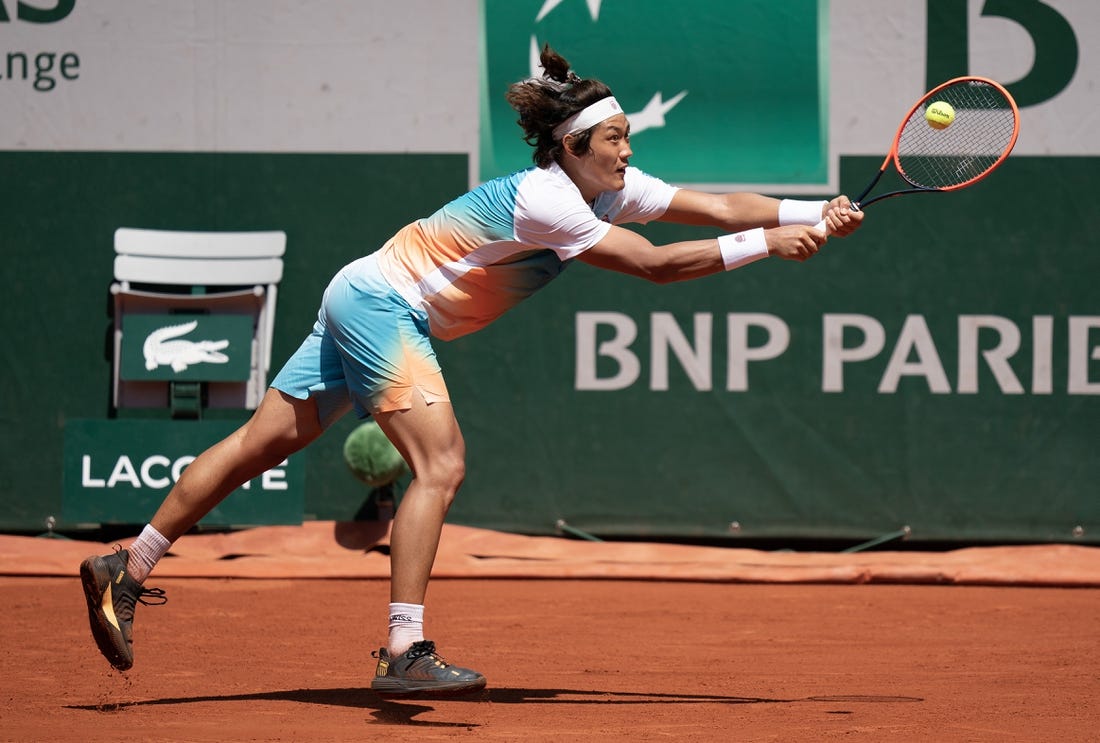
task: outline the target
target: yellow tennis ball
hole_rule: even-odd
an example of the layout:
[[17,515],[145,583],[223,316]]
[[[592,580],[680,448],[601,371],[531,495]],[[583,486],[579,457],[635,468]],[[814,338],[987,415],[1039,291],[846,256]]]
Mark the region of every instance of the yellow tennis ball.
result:
[[951,105],[942,101],[936,101],[929,105],[925,112],[925,118],[931,127],[938,130],[942,130],[951,125],[955,117],[955,111]]

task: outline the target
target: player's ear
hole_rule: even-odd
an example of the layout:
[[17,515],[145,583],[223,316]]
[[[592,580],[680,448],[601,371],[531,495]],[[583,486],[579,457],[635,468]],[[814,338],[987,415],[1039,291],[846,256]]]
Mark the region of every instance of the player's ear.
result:
[[571,134],[564,136],[562,142],[563,150],[570,155],[578,158],[580,155],[575,148],[576,140],[575,136]]

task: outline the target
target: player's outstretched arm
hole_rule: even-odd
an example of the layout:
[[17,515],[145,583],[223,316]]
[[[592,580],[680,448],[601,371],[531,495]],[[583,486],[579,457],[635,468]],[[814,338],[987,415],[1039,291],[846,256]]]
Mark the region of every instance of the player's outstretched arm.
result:
[[745,192],[722,194],[715,194],[681,188],[675,193],[668,208],[659,221],[714,227],[732,232],[740,231],[756,227],[779,227],[779,210],[780,200],[758,194]]
[[841,195],[829,201],[781,200],[759,194],[744,192],[724,194],[714,194],[681,188],[674,196],[669,207],[659,221],[714,227],[733,232],[759,227],[769,228],[793,224],[816,225],[823,221],[829,236],[847,236],[860,226],[863,216],[862,212],[851,209],[851,203],[847,196]]
[[657,283],[668,283],[692,279],[734,269],[770,255],[792,260],[803,261],[817,253],[826,240],[825,233],[807,225],[791,225],[767,229],[756,228],[711,239],[679,242],[656,247],[641,234],[614,225],[598,244],[579,256],[578,260],[597,267],[639,277]]

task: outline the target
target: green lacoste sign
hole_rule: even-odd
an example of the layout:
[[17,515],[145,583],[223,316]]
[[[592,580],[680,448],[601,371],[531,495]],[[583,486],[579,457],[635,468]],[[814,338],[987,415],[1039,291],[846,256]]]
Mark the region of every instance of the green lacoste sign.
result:
[[480,177],[485,180],[531,165],[531,152],[515,122],[516,116],[503,97],[510,82],[540,74],[537,51],[547,42],[567,58],[581,77],[597,77],[609,85],[628,113],[632,128],[633,164],[670,182],[696,184],[742,184],[814,186],[826,183],[828,177],[827,112],[827,4],[825,0],[786,0],[780,4],[751,0],[682,0],[674,4],[651,0],[484,0]]
[[251,367],[253,329],[251,317],[242,315],[134,315],[125,316],[119,374],[123,380],[190,381],[242,381],[248,379]]
[[[63,494],[63,518],[70,523],[144,523],[150,518],[188,464],[211,444],[228,435],[240,425],[239,421],[106,420],[74,419],[66,422],[64,435]],[[296,524],[302,521],[304,485],[304,462],[296,454],[288,460],[246,483],[207,515],[202,522],[206,526],[236,526],[262,524]]]

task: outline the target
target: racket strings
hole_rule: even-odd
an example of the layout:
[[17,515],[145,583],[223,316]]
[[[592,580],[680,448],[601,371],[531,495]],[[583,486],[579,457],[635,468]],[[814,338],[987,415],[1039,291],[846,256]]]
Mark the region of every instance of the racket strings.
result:
[[955,109],[955,120],[943,129],[934,129],[925,118],[926,107],[931,101],[916,107],[900,133],[897,148],[897,166],[904,178],[915,186],[938,189],[957,187],[981,178],[999,163],[1013,144],[1016,127],[1016,114],[1011,104],[996,87],[977,81],[965,81],[938,91],[934,100],[949,103]]

